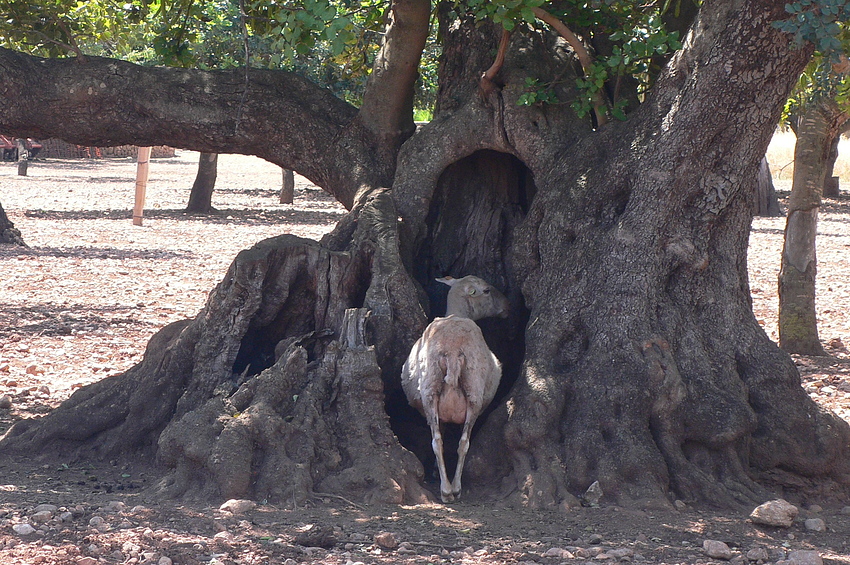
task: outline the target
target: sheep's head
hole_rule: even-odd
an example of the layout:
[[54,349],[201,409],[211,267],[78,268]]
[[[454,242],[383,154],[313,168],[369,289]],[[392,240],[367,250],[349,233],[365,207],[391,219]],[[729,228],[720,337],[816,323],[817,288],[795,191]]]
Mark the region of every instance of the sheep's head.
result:
[[507,318],[509,310],[509,303],[505,296],[489,283],[478,277],[470,275],[459,279],[449,277],[437,278],[436,280],[450,286],[446,315],[454,315],[475,320],[490,317],[496,317]]

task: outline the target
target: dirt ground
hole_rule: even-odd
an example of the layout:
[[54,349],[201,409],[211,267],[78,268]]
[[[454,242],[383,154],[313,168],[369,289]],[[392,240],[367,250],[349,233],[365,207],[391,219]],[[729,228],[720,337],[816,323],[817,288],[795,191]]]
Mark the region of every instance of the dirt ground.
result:
[[[632,562],[639,563],[717,563],[702,550],[705,539],[726,542],[736,563],[799,561],[816,555],[791,552],[810,549],[826,563],[850,565],[850,506],[839,500],[797,500],[801,513],[791,528],[757,526],[747,519],[748,512],[719,512],[693,508],[633,510],[607,505],[591,508],[532,510],[469,503],[366,508],[337,497],[317,497],[304,506],[260,504],[243,512],[222,511],[218,505],[162,502],[149,497],[145,491],[157,478],[157,470],[126,462],[40,462],[0,458],[0,564],[76,564],[115,563],[198,564],[392,563],[423,564]],[[256,158],[221,155],[213,216],[188,216],[182,212],[196,171],[198,154],[180,150],[176,157],[152,161],[143,227],[131,224],[135,167],[131,159],[33,161],[27,177],[17,177],[14,163],[0,163],[0,201],[31,247],[0,250],[0,434],[16,420],[44,415],[81,386],[118,373],[138,362],[149,337],[166,323],[195,316],[237,252],[263,238],[287,232],[314,238],[331,229],[344,210],[301,177],[297,177],[295,205],[279,205],[280,169]],[[845,195],[824,205],[818,239],[818,302],[820,331],[828,356],[796,358],[806,389],[815,400],[850,422],[850,339],[848,257],[850,245],[850,197]],[[759,218],[754,221],[749,260],[755,313],[769,335],[776,340],[776,286],[784,218]],[[782,158],[776,159],[778,189],[790,189]]]

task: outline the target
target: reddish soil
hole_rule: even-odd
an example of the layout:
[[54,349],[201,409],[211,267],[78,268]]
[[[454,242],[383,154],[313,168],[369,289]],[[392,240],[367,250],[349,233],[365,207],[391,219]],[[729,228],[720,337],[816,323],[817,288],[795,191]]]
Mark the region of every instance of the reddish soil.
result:
[[[173,564],[413,563],[568,563],[610,561],[658,563],[699,563],[716,561],[703,554],[704,539],[726,541],[736,562],[743,563],[752,549],[765,548],[761,562],[775,563],[796,550],[815,550],[826,563],[850,565],[850,508],[847,501],[824,499],[793,500],[801,506],[800,516],[791,528],[756,527],[743,512],[714,512],[703,509],[626,509],[604,504],[599,508],[533,510],[469,503],[365,508],[340,498],[318,497],[304,507],[262,504],[241,514],[218,510],[219,503],[164,502],[147,496],[146,488],[157,480],[157,469],[125,462],[42,463],[1,458],[0,467],[0,563],[44,564],[145,563]],[[301,177],[297,177],[295,205],[279,205],[280,169],[255,158],[222,155],[212,216],[189,216],[182,212],[196,171],[197,153],[180,151],[176,157],[152,161],[143,227],[131,225],[135,166],[131,159],[79,160],[37,160],[30,164],[28,177],[17,177],[14,163],[0,163],[0,201],[30,248],[0,247],[0,395],[10,399],[12,408],[0,408],[0,434],[16,420],[44,415],[81,386],[118,373],[138,362],[150,335],[169,322],[195,316],[237,252],[263,238],[287,232],[314,238],[329,230],[345,211]],[[820,222],[818,298],[820,332],[828,357],[796,357],[806,390],[822,405],[850,421],[850,358],[844,344],[850,345],[850,280],[847,276],[850,241],[850,197],[827,201]],[[754,221],[749,260],[755,313],[769,335],[776,339],[776,284],[784,218],[759,218]],[[806,529],[805,518],[822,518],[826,531]],[[19,533],[25,523],[36,531]],[[36,509],[42,503],[57,508]]]

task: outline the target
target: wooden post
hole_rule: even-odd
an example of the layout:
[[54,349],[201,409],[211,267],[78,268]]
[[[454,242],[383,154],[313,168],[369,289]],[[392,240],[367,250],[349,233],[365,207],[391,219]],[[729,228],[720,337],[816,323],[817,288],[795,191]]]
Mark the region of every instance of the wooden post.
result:
[[142,225],[143,212],[149,168],[149,161],[152,147],[138,147],[136,184],[135,193],[135,203],[133,213],[133,224],[138,226]]

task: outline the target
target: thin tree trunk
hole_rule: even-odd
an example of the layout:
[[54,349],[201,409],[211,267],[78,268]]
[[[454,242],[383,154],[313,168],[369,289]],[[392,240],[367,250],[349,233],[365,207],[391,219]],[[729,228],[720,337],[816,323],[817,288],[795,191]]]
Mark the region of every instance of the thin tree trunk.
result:
[[847,117],[831,99],[822,99],[808,105],[798,122],[795,152],[795,165],[791,197],[789,198],[785,237],[779,281],[779,327],[780,345],[786,352],[810,355],[820,355],[824,353],[818,336],[815,300],[817,216],[821,202],[829,155],[833,140]]
[[838,149],[842,135],[850,130],[850,119],[840,127],[839,131],[835,136],[830,147],[830,152],[827,160],[824,190],[823,196],[827,197],[834,198],[839,196],[840,181],[838,176],[833,175],[835,164],[839,155]]
[[282,187],[280,192],[279,201],[282,204],[292,204],[294,201],[294,187],[295,189],[294,171],[284,168],[282,171]]
[[200,155],[197,175],[192,187],[186,209],[186,212],[192,213],[207,214],[211,213],[213,209],[211,202],[217,176],[217,165],[218,153],[201,153]]
[[27,176],[29,154],[26,148],[25,140],[21,138],[16,138],[17,152],[17,170],[19,176]]

